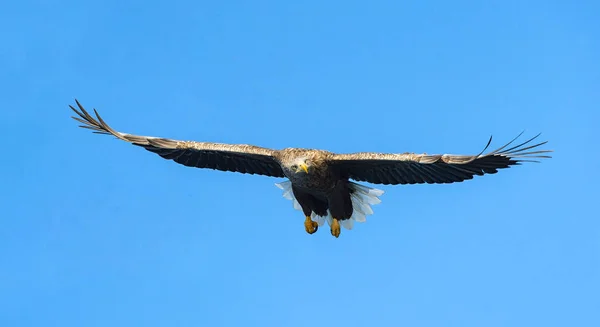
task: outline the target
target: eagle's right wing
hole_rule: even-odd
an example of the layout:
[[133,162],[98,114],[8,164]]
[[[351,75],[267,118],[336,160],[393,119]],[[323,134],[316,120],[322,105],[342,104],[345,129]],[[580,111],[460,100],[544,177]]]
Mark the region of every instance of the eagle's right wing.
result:
[[[358,181],[364,181],[377,184],[385,184],[452,183],[472,179],[475,175],[494,174],[500,169],[506,168],[527,161],[535,161],[542,158],[551,158],[546,154],[553,151],[537,149],[548,142],[529,144],[539,136],[538,135],[515,146],[507,147],[518,138],[518,136],[509,143],[494,151],[483,155],[484,150],[477,155],[468,155],[436,154],[432,155],[411,153],[390,154],[366,152],[358,153],[333,155],[329,164],[337,168],[346,177]],[[491,137],[485,149],[491,144]]]
[[182,141],[170,139],[129,134],[116,131],[107,125],[94,108],[96,118],[92,117],[77,100],[75,100],[79,110],[70,105],[69,107],[80,117],[71,117],[83,124],[79,126],[92,130],[96,133],[112,135],[122,140],[144,148],[149,151],[156,153],[165,159],[169,159],[185,166],[243,173],[265,175],[275,177],[284,177],[282,169],[273,156],[274,150],[250,145],[239,144],[227,144],[206,142]]

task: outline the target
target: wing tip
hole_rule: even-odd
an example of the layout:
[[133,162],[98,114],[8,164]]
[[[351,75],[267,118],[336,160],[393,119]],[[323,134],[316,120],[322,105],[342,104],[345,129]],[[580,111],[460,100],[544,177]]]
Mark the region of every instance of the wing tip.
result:
[[112,135],[122,140],[128,141],[121,135],[123,134],[114,130],[102,119],[97,110],[93,108],[94,115],[96,116],[95,118],[87,111],[77,98],[74,98],[75,102],[78,108],[78,109],[71,105],[68,107],[75,112],[80,118],[71,116],[71,118],[85,125],[79,125],[79,127],[90,129],[95,133],[100,134]]
[[[483,157],[490,156],[500,156],[525,162],[525,159],[547,159],[552,158],[552,156],[542,155],[546,153],[552,153],[555,151],[551,149],[546,149],[531,151],[527,150],[537,149],[540,147],[549,143],[549,141],[547,140],[531,145],[530,144],[543,134],[541,132],[519,144],[508,148],[507,147],[512,144],[520,137],[524,134],[525,130],[523,130],[515,137],[510,141],[499,148],[484,155]],[[477,157],[482,156],[481,154]]]

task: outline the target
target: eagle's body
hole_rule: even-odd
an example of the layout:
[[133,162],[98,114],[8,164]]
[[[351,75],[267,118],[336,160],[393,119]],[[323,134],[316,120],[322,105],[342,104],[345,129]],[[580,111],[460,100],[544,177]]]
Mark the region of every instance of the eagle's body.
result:
[[[329,214],[340,221],[350,220],[353,213],[353,205],[351,199],[352,191],[348,178],[343,176],[341,172],[336,166],[328,165],[333,153],[321,150],[288,148],[281,151],[275,151],[274,156],[280,163],[286,177],[290,180],[292,192],[306,217],[316,216],[325,217]],[[306,224],[312,224],[316,230],[318,224],[310,223],[307,218]],[[302,167],[307,168],[304,172]]]
[[351,181],[365,181],[376,184],[452,183],[472,179],[474,175],[492,174],[504,168],[537,158],[548,158],[546,150],[529,151],[547,142],[529,145],[537,136],[511,148],[507,148],[514,140],[502,147],[487,154],[469,155],[433,155],[409,153],[397,154],[388,154],[367,152],[347,154],[338,154],[322,150],[291,148],[276,150],[251,145],[185,141],[135,135],[115,131],[105,123],[95,110],[96,118],[92,117],[76,99],[78,110],[70,106],[79,117],[73,117],[87,128],[101,134],[109,134],[186,166],[286,178],[290,180],[277,184],[284,192],[284,197],[292,200],[296,209],[302,210],[306,218],[304,223],[306,231],[312,235],[325,220],[330,224],[332,234],[337,238],[340,234],[340,225],[351,230],[354,221],[362,222],[373,212],[370,205],[380,203],[379,197],[383,191],[360,185]]

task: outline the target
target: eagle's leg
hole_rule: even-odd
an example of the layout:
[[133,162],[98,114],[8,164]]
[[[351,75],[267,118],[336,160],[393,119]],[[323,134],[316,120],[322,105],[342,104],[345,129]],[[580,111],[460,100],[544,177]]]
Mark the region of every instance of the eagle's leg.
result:
[[[312,220],[311,218],[313,211],[318,214],[323,210],[319,210],[317,201],[312,195],[304,191],[298,189],[292,186],[292,190],[295,198],[300,205],[305,216],[304,226],[307,233],[310,234],[317,232],[318,228],[318,223]],[[325,212],[326,212],[327,208],[324,208]]]
[[340,224],[339,223],[338,219],[334,218],[333,217],[333,221],[330,227],[331,234],[335,237],[338,238],[341,232]]
[[350,192],[347,180],[339,180],[336,184],[333,190],[327,195],[330,213],[333,219],[330,226],[330,230],[332,235],[337,238],[340,237],[341,229],[339,220],[348,219],[352,216],[353,209]]
[[318,229],[318,223],[316,222],[311,219],[311,216],[307,215],[304,223],[305,229],[308,234],[312,234],[316,232]]

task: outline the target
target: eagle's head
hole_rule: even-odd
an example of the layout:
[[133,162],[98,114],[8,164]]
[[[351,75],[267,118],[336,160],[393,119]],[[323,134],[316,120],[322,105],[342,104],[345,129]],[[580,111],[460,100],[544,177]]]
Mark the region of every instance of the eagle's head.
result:
[[327,169],[326,161],[328,153],[324,151],[322,151],[289,148],[282,151],[279,160],[286,176],[291,179],[298,180],[309,178],[309,176],[317,176],[323,174],[322,170]]
[[288,167],[290,172],[296,175],[299,174],[309,174],[313,164],[310,158],[306,157],[302,156],[304,157],[298,157],[293,159],[295,160],[290,161]]

